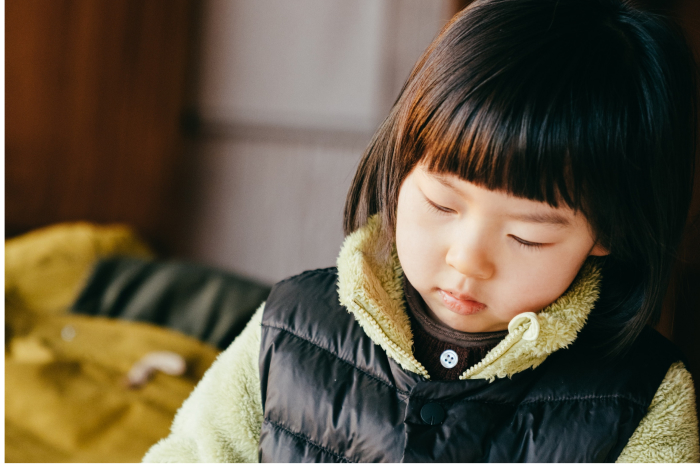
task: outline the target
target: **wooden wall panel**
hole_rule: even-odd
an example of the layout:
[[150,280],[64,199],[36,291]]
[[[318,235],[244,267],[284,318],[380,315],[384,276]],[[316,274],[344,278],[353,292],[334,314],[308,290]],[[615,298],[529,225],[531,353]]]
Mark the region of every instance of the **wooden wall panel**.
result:
[[121,221],[132,224],[154,242],[168,248],[175,240],[173,233],[178,217],[177,188],[180,183],[183,143],[179,130],[179,123],[187,92],[189,47],[193,37],[196,3],[189,0],[6,0],[6,232],[11,235],[57,221],[86,220],[101,222]]

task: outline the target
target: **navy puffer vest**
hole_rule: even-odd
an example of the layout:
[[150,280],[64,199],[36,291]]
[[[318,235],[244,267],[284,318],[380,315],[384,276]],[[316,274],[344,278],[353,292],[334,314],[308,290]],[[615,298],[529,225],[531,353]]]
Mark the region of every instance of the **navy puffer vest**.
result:
[[404,370],[367,336],[352,315],[338,302],[336,269],[310,271],[277,284],[269,295],[263,315],[260,366],[264,418],[260,442],[260,457],[262,462],[364,462],[387,461],[393,462],[434,461],[489,462],[545,461],[590,462],[615,461],[642,418],[670,365],[681,357],[673,345],[651,329],[645,330],[625,358],[604,364],[578,343],[550,355],[539,367],[491,382],[484,380],[432,381]]

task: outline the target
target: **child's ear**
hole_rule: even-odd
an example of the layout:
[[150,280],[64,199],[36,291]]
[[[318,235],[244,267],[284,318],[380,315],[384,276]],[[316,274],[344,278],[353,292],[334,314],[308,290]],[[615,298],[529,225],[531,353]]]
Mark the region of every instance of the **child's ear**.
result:
[[589,256],[606,256],[610,254],[609,250],[598,243],[596,243],[593,247],[589,253]]

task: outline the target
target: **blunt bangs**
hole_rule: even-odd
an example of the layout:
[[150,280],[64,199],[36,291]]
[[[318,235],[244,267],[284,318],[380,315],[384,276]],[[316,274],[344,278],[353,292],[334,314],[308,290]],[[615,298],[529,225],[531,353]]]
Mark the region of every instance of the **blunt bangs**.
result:
[[[417,161],[433,172],[448,173],[491,190],[504,191],[514,196],[547,203],[554,207],[565,205],[576,210],[582,209],[583,197],[582,187],[586,182],[586,171],[575,166],[575,161],[588,157],[578,151],[575,137],[561,119],[544,117],[533,113],[533,107],[526,101],[543,102],[536,95],[512,95],[508,96],[520,100],[525,104],[505,112],[492,97],[481,100],[479,93],[471,94],[455,108],[445,101],[436,108],[413,108],[409,116],[409,126],[400,144],[408,151],[415,152],[419,157]],[[431,114],[421,125],[416,123],[415,113]]]
[[[427,54],[418,67],[401,100],[398,148],[408,158],[403,162],[412,167],[419,161],[435,172],[449,173],[492,190],[505,191],[515,196],[582,211],[597,228],[603,227],[605,213],[594,196],[606,196],[608,202],[621,197],[619,189],[630,169],[653,160],[648,140],[659,131],[650,127],[658,122],[642,116],[649,91],[638,78],[647,64],[634,57],[643,44],[635,44],[623,21],[613,17],[620,13],[613,8],[602,11],[598,2],[502,1],[476,3],[461,15],[470,15],[468,25],[464,29],[446,28],[439,45]],[[626,196],[634,197],[638,186],[634,184]],[[493,32],[497,28],[499,41],[493,40]],[[659,140],[652,140],[652,145],[659,146]]]

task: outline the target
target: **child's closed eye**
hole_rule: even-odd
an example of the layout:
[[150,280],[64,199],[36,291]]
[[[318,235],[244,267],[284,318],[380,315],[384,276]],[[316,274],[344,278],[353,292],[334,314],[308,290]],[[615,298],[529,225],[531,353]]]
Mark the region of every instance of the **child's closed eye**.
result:
[[437,204],[433,202],[427,198],[425,198],[426,203],[430,209],[440,214],[448,214],[456,212],[454,210]]
[[521,246],[530,249],[539,249],[545,245],[544,243],[533,242],[522,239],[519,237],[512,235],[508,235],[513,239]]

